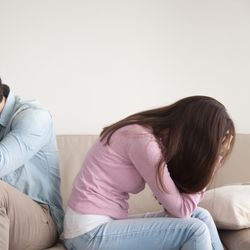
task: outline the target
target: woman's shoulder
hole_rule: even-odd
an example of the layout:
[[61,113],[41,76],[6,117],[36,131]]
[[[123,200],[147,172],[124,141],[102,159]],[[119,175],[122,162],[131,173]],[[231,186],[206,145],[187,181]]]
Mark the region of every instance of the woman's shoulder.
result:
[[152,136],[153,135],[152,133],[152,129],[149,127],[144,126],[137,124],[130,124],[118,129],[117,132],[117,133],[130,135],[147,135],[147,134]]
[[136,143],[136,140],[138,143],[154,141],[156,140],[154,135],[153,135],[152,131],[153,130],[148,127],[143,126],[138,124],[130,124],[132,125],[127,125],[121,128],[120,128],[116,131],[115,132],[111,138],[111,142],[114,141],[124,142],[131,143]]

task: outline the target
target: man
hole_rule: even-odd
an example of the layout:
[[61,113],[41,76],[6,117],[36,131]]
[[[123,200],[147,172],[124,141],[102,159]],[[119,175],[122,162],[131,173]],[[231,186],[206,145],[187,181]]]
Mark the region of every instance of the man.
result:
[[35,101],[23,101],[12,93],[7,85],[3,84],[0,78],[0,250],[7,250],[9,249],[14,250],[44,249],[53,245],[62,231],[63,212],[60,191],[60,184],[59,165],[57,148],[51,115]]

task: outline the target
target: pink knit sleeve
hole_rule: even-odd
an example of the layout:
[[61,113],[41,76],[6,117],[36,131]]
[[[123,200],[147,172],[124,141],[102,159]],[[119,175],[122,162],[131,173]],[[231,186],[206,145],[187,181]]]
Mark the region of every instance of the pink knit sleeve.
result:
[[128,149],[128,155],[131,161],[139,173],[148,185],[157,199],[163,206],[170,216],[177,217],[189,217],[197,206],[198,203],[203,196],[203,192],[191,194],[180,193],[170,176],[167,166],[164,169],[163,178],[165,186],[168,192],[164,192],[159,186],[159,184],[157,181],[157,166],[160,159],[162,155],[158,144],[153,136],[149,134],[145,134],[140,136],[136,136],[130,141]]

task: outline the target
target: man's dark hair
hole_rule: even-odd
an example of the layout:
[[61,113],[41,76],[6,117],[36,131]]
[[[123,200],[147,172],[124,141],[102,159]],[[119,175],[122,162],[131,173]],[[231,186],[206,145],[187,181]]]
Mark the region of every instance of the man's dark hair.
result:
[[0,79],[0,102],[2,102],[3,98],[3,97],[7,97],[9,95],[10,89],[8,85],[2,83],[1,77]]

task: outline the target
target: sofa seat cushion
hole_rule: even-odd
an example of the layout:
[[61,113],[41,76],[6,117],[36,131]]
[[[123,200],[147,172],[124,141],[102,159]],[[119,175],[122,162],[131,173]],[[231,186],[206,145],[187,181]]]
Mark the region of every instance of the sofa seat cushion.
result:
[[250,248],[250,228],[246,229],[238,230],[220,230],[219,233],[221,239],[227,250],[249,250]]

